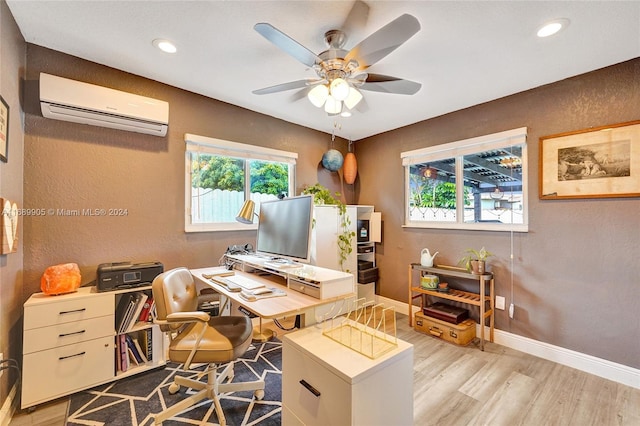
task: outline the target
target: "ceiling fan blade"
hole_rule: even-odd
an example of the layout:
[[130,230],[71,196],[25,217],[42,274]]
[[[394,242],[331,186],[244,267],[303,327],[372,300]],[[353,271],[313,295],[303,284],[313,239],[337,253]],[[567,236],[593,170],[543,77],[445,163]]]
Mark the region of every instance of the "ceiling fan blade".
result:
[[321,60],[317,55],[268,23],[259,23],[254,26],[255,30],[272,43],[299,61],[309,67],[319,64]]
[[356,0],[352,6],[350,11],[342,25],[341,28],[346,34],[351,34],[356,32],[361,29],[365,28],[368,18],[369,12],[369,8],[368,4],[361,0]]
[[280,84],[252,91],[253,94],[259,95],[270,94],[285,91],[306,87],[310,84],[313,84],[317,80],[306,79],[302,80],[298,80]]
[[358,89],[386,93],[412,95],[418,92],[421,88],[421,84],[416,82],[395,77],[378,74],[368,74],[367,80]]
[[420,30],[421,27],[419,21],[413,16],[408,14],[404,14],[375,32],[351,49],[346,56],[345,61],[356,60],[359,65],[359,70],[365,69],[379,61],[405,42]]

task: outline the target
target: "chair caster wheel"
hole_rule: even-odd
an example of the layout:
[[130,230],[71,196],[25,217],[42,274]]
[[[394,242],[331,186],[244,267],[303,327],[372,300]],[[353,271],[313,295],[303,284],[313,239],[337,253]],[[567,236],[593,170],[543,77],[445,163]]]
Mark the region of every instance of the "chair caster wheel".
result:
[[258,400],[262,400],[264,398],[265,394],[264,390],[263,389],[259,389],[254,391],[255,398]]
[[180,389],[180,385],[176,384],[177,383],[172,383],[168,388],[169,393],[173,395],[173,394],[177,393]]

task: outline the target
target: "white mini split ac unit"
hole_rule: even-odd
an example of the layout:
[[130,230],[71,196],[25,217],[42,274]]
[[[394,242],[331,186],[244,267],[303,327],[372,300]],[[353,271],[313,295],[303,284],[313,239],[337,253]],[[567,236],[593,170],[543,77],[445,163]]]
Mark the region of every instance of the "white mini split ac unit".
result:
[[168,128],[169,106],[167,102],[86,83],[55,76],[41,72],[40,77],[40,100],[43,117],[54,119],[130,131],[165,137]]

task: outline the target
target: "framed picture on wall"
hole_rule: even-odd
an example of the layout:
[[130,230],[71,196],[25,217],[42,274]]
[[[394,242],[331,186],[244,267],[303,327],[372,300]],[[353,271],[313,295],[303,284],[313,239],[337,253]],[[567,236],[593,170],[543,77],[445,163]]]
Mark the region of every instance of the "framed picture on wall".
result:
[[0,234],[1,238],[0,250],[0,254],[7,254],[16,252],[18,245],[18,239],[17,235],[19,214],[18,213],[18,208],[15,202],[6,199],[0,198],[0,204],[2,208],[2,214],[0,217]]
[[0,95],[0,161],[7,162],[8,143],[9,129],[9,107],[5,100]]
[[618,197],[640,197],[640,121],[630,122],[542,137],[539,144],[539,199],[597,198]]

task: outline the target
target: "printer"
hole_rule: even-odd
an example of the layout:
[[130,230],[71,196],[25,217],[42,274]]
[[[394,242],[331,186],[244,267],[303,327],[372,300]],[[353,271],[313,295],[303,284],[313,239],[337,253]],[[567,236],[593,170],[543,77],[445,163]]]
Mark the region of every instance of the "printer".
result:
[[164,271],[163,264],[159,262],[145,262],[141,263],[123,262],[117,262],[115,263],[104,263],[99,265],[97,271],[97,292],[113,291],[117,290],[151,285],[154,278]]

